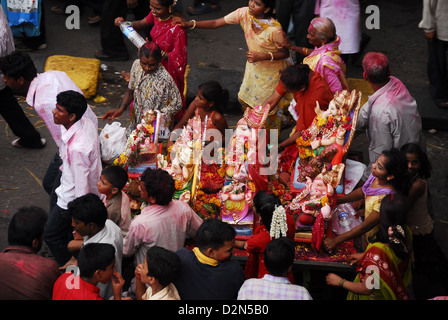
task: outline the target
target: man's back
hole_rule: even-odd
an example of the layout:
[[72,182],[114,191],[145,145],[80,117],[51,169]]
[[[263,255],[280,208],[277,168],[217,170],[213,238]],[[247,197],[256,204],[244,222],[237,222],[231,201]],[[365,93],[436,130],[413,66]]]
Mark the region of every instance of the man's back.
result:
[[[415,100],[401,81],[391,75],[389,82],[370,96],[368,102],[361,108],[358,119],[357,125],[357,129],[366,129],[369,142],[369,156],[370,164],[374,163],[384,151],[394,148],[401,148],[404,144],[412,142],[420,144],[424,148],[424,139],[422,135],[422,122],[417,108],[417,104]],[[366,169],[365,176],[367,173],[370,169]]]
[[23,247],[14,247],[13,246],[5,249],[0,255],[0,300],[51,300],[53,288],[53,286],[59,275],[58,267],[55,261],[50,259],[39,256],[30,249]]
[[242,267],[237,261],[228,260],[223,262],[219,262],[218,265],[214,266],[202,263],[198,260],[194,252],[184,248],[176,252],[181,259],[182,267],[182,273],[174,283],[182,300],[235,300],[238,292],[245,279]]
[[238,300],[312,300],[311,296],[306,288],[298,285],[291,284],[287,277],[278,277],[266,274],[262,279],[253,278],[246,280],[240,289],[238,295]]
[[[60,126],[54,123],[52,111],[55,107],[56,103],[56,98],[59,93],[68,90],[72,90],[83,94],[82,90],[71,80],[65,72],[54,70],[50,70],[38,75],[31,83],[26,97],[26,101],[29,105],[34,107],[36,111],[45,123],[57,145],[59,146],[61,137],[61,130]],[[98,120],[95,114],[89,106],[88,106],[84,116],[90,119],[98,130]]]
[[148,248],[155,245],[162,247],[168,250],[175,251],[183,247],[186,235],[193,237],[203,220],[190,208],[188,204],[178,200],[173,200],[166,206],[162,206],[153,204],[143,209],[140,215],[136,216],[131,223],[128,233],[124,240],[123,254],[128,256],[133,254],[137,255],[135,260],[137,264],[143,263]]

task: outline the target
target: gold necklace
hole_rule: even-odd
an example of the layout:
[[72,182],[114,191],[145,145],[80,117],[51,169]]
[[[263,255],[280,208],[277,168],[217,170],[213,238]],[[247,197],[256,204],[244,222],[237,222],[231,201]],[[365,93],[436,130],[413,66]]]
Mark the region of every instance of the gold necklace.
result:
[[168,20],[172,18],[173,16],[171,13],[167,18],[164,19],[160,18],[156,18],[160,21],[163,22]]

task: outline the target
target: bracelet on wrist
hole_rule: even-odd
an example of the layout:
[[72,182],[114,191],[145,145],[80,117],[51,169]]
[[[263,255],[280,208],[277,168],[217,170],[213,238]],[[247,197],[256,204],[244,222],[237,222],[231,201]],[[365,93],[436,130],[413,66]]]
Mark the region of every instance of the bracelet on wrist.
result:
[[346,280],[345,279],[341,279],[339,283],[339,287],[341,287],[342,288],[344,283],[345,283]]
[[268,54],[269,54],[271,58],[270,61],[273,61],[274,59],[273,53],[272,52],[268,52]]
[[190,22],[193,22],[193,26],[189,28],[191,29],[195,29],[197,21],[196,23],[196,20],[190,20]]

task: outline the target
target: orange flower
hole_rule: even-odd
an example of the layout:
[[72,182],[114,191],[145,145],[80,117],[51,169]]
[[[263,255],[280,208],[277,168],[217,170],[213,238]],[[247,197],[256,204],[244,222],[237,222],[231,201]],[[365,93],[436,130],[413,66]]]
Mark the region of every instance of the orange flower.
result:
[[175,183],[175,189],[178,190],[182,189],[183,185],[182,181],[178,180],[176,180]]

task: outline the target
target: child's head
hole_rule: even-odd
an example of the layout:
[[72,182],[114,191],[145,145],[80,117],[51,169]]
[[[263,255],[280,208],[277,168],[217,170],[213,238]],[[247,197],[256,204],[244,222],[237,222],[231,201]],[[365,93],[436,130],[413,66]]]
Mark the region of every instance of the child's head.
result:
[[404,155],[396,148],[391,149],[383,152],[378,159],[372,166],[372,173],[375,177],[379,179],[386,180],[391,184],[396,191],[407,195],[409,191],[410,185],[410,181],[408,173],[407,165],[407,161]]
[[370,240],[389,244],[398,256],[402,258],[407,257],[409,253],[407,246],[408,241],[407,240],[409,236],[406,229],[407,219],[407,214],[406,197],[398,193],[392,193],[387,195],[382,199],[380,209],[380,225],[379,230]]
[[174,180],[168,172],[164,170],[160,169],[153,169],[149,168],[145,170],[140,178],[141,183],[140,186],[141,193],[141,197],[144,201],[149,202],[150,198],[152,197],[158,205],[168,205],[172,200],[175,190],[175,185]]
[[181,268],[181,264],[179,256],[175,253],[171,251],[161,247],[157,246],[153,246],[147,250],[146,258],[143,264],[142,277],[142,282],[151,285],[153,281],[157,281],[163,287],[165,287],[171,283],[176,279],[180,272]]
[[108,217],[107,209],[99,197],[94,194],[90,193],[75,199],[68,204],[68,212],[72,218],[72,225],[74,228],[80,235],[85,236],[94,234],[103,228]]
[[40,248],[42,244],[42,239],[47,219],[47,213],[39,207],[31,206],[29,207],[22,207],[13,216],[8,227],[8,244],[11,246],[23,246],[32,248],[37,252]]
[[115,270],[115,248],[111,244],[101,243],[90,243],[85,245],[81,248],[77,258],[80,276],[87,279],[93,279],[99,282],[106,283],[110,281]]
[[102,170],[100,179],[97,185],[98,192],[107,196],[114,196],[121,191],[128,181],[128,176],[126,171],[123,167],[119,166],[112,165],[107,167]]
[[255,194],[253,201],[255,211],[261,218],[262,224],[266,226],[267,230],[270,231],[270,229],[273,213],[276,208],[282,205],[280,200],[277,196],[270,192],[266,191],[260,191]]
[[236,231],[231,225],[216,218],[210,218],[203,222],[197,231],[196,236],[196,243],[201,252],[210,257],[216,260],[221,261],[228,259],[231,256],[235,241]]
[[294,261],[295,249],[293,241],[291,239],[284,237],[280,237],[282,238],[275,239],[268,243],[265,250],[264,257],[265,265],[270,275],[281,277],[286,275],[290,270],[292,266]]
[[227,103],[229,98],[229,94],[228,90],[222,88],[219,82],[211,80],[212,81],[207,81],[201,84],[198,89],[197,95],[195,101],[197,107],[211,107],[221,113],[223,112],[224,108]]
[[432,167],[427,155],[421,148],[418,144],[414,143],[409,143],[405,145],[399,150],[405,155],[408,165],[408,171],[411,178],[417,175],[422,178],[426,179],[430,178],[431,174]]

